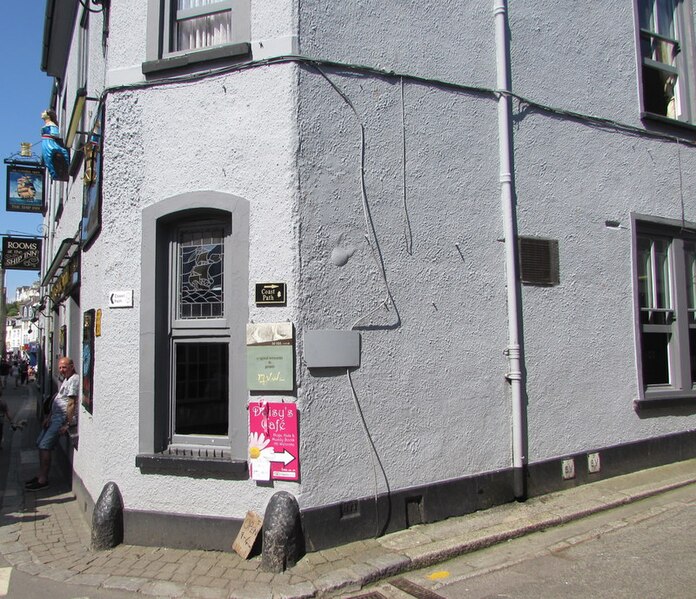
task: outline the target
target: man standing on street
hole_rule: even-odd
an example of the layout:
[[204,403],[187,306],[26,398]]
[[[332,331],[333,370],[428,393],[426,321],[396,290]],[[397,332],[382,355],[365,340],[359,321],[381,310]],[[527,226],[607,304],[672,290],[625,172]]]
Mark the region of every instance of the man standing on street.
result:
[[66,433],[75,413],[79,388],[79,377],[75,370],[73,360],[68,357],[62,357],[59,361],[59,372],[62,379],[62,383],[52,403],[49,415],[44,419],[42,431],[37,439],[37,446],[39,450],[39,472],[37,476],[26,482],[25,489],[29,491],[36,491],[47,488],[53,450],[57,443],[60,435]]
[[3,358],[0,361],[0,386],[4,389],[7,385],[7,377],[10,372],[10,363]]

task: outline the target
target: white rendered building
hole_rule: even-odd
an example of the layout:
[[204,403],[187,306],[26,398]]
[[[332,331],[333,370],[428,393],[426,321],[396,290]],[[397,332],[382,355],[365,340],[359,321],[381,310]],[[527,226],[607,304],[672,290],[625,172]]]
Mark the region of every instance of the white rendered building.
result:
[[[276,490],[296,496],[308,551],[696,455],[696,205],[696,93],[693,1],[635,0],[574,2],[482,0],[324,2],[289,0],[172,1],[148,0],[48,0],[43,68],[56,82],[53,106],[72,156],[70,181],[49,184],[48,231],[42,284],[47,303],[43,342],[49,370],[67,352],[86,376],[79,422],[79,448],[73,453],[74,489],[88,514],[106,482],[116,481],[125,502],[125,542],[228,549],[248,509],[261,513]],[[249,422],[248,403],[283,403],[300,414],[296,456],[285,471]],[[268,289],[286,294],[270,305],[264,298]]]

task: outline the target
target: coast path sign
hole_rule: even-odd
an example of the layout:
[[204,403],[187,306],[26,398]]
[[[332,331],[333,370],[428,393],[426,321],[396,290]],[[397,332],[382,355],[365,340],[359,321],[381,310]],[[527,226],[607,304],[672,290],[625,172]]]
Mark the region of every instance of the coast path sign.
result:
[[280,480],[299,481],[299,458],[298,415],[295,403],[257,401],[249,403],[249,445],[248,450],[251,478],[259,481]]

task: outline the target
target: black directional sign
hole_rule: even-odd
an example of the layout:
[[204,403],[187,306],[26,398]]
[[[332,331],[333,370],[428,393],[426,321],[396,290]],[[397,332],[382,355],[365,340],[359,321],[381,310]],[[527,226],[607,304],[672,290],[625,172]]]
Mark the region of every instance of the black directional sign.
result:
[[255,299],[256,305],[276,305],[285,306],[287,302],[286,291],[286,283],[257,283],[255,287]]

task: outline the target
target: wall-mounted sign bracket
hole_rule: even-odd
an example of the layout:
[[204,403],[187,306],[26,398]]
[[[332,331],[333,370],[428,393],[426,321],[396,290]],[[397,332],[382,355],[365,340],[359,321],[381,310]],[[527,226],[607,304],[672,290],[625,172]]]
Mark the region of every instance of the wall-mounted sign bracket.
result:
[[76,134],[86,135],[90,132],[78,130],[82,117],[86,102],[91,101],[98,102],[100,98],[91,97],[87,96],[86,88],[82,87],[77,90],[74,104],[65,139],[65,145],[67,148],[71,148]]

